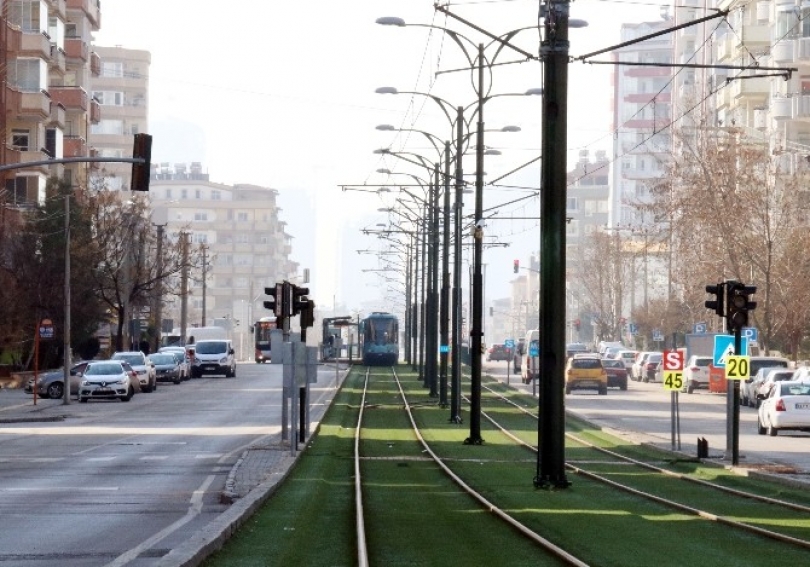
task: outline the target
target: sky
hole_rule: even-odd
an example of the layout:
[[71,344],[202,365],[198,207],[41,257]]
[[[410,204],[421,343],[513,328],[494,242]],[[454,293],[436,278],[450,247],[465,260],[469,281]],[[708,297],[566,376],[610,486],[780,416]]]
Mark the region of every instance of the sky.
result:
[[[357,250],[379,250],[383,245],[376,236],[363,234],[363,229],[400,221],[379,209],[391,208],[403,194],[397,187],[382,195],[363,185],[418,184],[408,176],[426,177],[424,169],[400,159],[373,153],[379,147],[418,154],[433,162],[439,157],[428,136],[407,130],[421,130],[444,140],[452,136],[450,124],[437,103],[422,95],[407,95],[403,91],[430,93],[465,109],[465,120],[473,116],[475,74],[462,69],[467,66],[461,49],[447,34],[424,25],[446,27],[470,39],[469,47],[491,40],[467,25],[434,11],[433,0],[374,0],[283,2],[276,0],[108,0],[102,3],[101,28],[94,36],[96,45],[148,50],[151,54],[149,106],[154,162],[201,162],[212,182],[256,184],[277,189],[287,232],[293,236],[292,259],[310,270],[310,291],[318,306],[344,308],[355,313],[367,301],[379,298],[382,307],[393,299],[378,271],[385,263],[372,254],[358,254]],[[492,44],[484,50],[489,61],[509,64],[493,65],[484,82],[491,98],[485,105],[485,145],[502,153],[485,159],[486,180],[499,180],[484,192],[487,241],[494,244],[484,250],[486,301],[508,296],[515,258],[524,266],[539,247],[539,200],[532,195],[539,185],[539,161],[503,177],[541,154],[541,97],[514,96],[541,85],[542,70],[538,62],[516,62],[521,58],[505,50],[495,55]],[[569,64],[569,167],[581,152],[611,151],[611,91],[609,66]],[[569,30],[572,57],[618,43],[621,24],[660,20],[660,4],[626,0],[580,0],[572,5],[571,17],[587,21],[589,27]],[[452,3],[451,12],[496,36],[525,27],[511,41],[532,54],[538,52],[538,0],[476,0]],[[402,17],[407,27],[380,26],[374,22],[382,16]],[[383,95],[374,93],[379,86],[397,87],[401,95]],[[520,126],[518,133],[488,132],[508,125]],[[463,161],[465,173],[475,170],[472,156]],[[465,200],[465,215],[473,212],[472,194]],[[375,129],[384,123],[404,131],[394,132]],[[389,177],[376,172],[382,167],[397,173]]]

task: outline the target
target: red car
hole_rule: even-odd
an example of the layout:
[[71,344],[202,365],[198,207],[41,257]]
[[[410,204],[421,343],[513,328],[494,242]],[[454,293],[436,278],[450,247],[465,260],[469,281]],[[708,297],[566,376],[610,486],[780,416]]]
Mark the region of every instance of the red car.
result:
[[608,387],[617,387],[622,390],[627,390],[628,378],[628,371],[622,359],[602,359],[602,364],[607,374],[608,383]]

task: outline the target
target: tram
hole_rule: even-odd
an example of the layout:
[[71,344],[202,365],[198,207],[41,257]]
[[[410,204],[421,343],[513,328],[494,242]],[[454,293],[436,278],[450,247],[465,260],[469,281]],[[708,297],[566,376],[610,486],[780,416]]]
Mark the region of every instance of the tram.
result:
[[373,312],[361,320],[359,334],[362,341],[362,350],[363,364],[368,366],[373,365],[393,365],[397,363],[399,358],[399,338],[398,319],[395,315],[385,312]]
[[277,322],[276,317],[263,317],[255,321],[251,330],[254,334],[255,350],[255,362],[258,364],[266,362],[270,359],[271,352],[270,335],[271,331],[277,328]]

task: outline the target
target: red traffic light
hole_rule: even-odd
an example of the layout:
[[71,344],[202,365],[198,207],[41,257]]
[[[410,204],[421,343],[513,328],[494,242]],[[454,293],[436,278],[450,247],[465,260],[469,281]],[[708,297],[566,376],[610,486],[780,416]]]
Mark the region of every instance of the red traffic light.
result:
[[514,261],[514,273],[516,273],[516,275],[519,271],[519,261],[520,260],[516,259]]

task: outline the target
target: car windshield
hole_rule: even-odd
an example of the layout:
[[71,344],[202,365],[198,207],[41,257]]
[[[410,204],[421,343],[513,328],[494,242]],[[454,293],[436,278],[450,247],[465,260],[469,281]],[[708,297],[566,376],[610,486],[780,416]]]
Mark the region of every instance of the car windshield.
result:
[[655,355],[650,355],[647,359],[646,363],[654,363],[659,362],[663,359],[661,354],[653,354]]
[[631,352],[625,352],[623,353],[622,354],[622,358],[625,359],[630,360],[634,360],[635,358],[635,353]]
[[695,359],[694,364],[695,365],[699,367],[706,367],[710,365],[714,359],[710,358],[697,358],[699,359]]
[[158,365],[175,364],[175,358],[170,354],[158,354],[156,355],[152,355],[149,357],[155,365],[160,364]]
[[112,357],[117,360],[122,360],[134,366],[142,366],[145,364],[143,356],[139,354],[124,354],[118,353]]
[[601,364],[605,367],[626,368],[621,360],[613,360],[607,359],[609,360],[603,360]]
[[197,354],[223,354],[227,352],[226,342],[222,341],[217,341],[215,342],[203,342],[197,343],[196,348]]
[[85,376],[113,375],[116,374],[121,374],[123,371],[121,364],[109,363],[100,363],[89,365],[85,372]]

